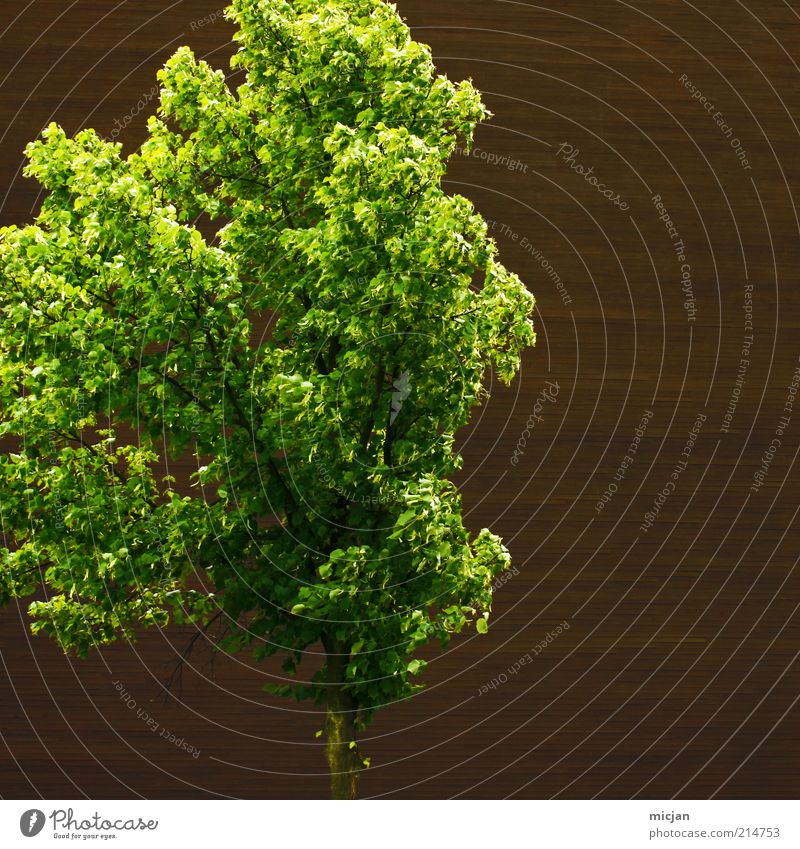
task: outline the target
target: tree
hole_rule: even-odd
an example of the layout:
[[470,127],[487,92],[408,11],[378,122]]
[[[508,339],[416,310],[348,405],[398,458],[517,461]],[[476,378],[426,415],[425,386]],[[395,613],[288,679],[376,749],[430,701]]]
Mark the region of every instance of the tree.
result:
[[[238,26],[232,81],[181,47],[160,72],[160,106],[141,148],[132,154],[88,129],[70,138],[54,123],[27,150],[27,172],[48,190],[34,225],[0,230],[0,433],[18,440],[0,459],[2,537],[0,601],[47,592],[29,605],[33,631],[49,634],[78,656],[144,626],[190,623],[202,630],[221,615],[229,625],[215,646],[230,653],[250,648],[258,659],[281,652],[286,677],[272,692],[327,705],[326,750],[335,798],[353,798],[362,762],[355,739],[380,707],[412,695],[426,663],[414,653],[435,637],[444,645],[469,623],[485,634],[494,578],[511,560],[500,539],[485,528],[473,537],[463,525],[459,492],[447,476],[462,465],[453,437],[484,397],[488,369],[508,384],[518,370],[520,350],[534,342],[532,295],[501,263],[485,222],[465,197],[445,194],[441,184],[448,158],[489,114],[469,81],[456,85],[435,72],[428,47],[415,42],[394,7],[379,0],[235,0],[227,13]],[[193,496],[183,494],[159,464],[187,454],[196,459]],[[311,674],[296,677],[304,657]]]

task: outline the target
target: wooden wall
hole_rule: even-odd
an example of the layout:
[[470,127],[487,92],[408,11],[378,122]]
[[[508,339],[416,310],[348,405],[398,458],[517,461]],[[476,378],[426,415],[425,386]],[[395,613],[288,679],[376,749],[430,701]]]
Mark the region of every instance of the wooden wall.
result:
[[[793,2],[709,0],[518,2],[495,0],[399,0],[399,9],[451,78],[473,77],[496,117],[477,132],[477,153],[454,158],[447,186],[470,197],[493,225],[506,262],[538,297],[538,346],[525,355],[521,376],[508,390],[498,386],[463,438],[466,467],[460,478],[472,528],[490,526],[506,539],[519,572],[498,591],[491,634],[461,639],[429,665],[427,691],[380,714],[362,745],[374,765],[362,778],[361,795],[407,797],[794,797],[799,793],[800,585],[797,524],[800,406],[783,411],[800,353],[797,117],[800,113],[800,15]],[[4,797],[318,797],[327,784],[314,708],[271,699],[259,689],[274,668],[197,652],[179,693],[163,701],[163,683],[188,634],[150,632],[134,645],[116,645],[82,662],[65,659],[50,640],[30,637],[24,607],[0,611],[0,795]],[[230,54],[230,25],[213,17],[221,0],[37,1],[0,7],[0,224],[29,221],[37,201],[36,186],[20,177],[21,147],[53,119],[72,132],[89,125],[107,133],[131,116],[119,138],[132,149],[142,137],[158,66],[183,42],[222,67]],[[545,403],[515,466],[510,459],[548,380],[559,388]],[[783,415],[791,415],[760,488],[753,483]],[[508,671],[564,620],[570,625],[513,675]],[[643,419],[647,426],[629,468],[618,471]],[[150,731],[141,708],[186,747]],[[642,526],[664,488],[669,492],[650,527]],[[128,708],[118,686],[137,704]]]

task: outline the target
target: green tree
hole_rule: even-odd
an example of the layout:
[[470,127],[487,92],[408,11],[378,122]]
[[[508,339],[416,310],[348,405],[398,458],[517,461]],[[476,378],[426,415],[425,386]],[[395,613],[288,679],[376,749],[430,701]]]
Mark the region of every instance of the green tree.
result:
[[[27,148],[27,172],[48,190],[34,224],[0,230],[0,434],[17,439],[0,457],[1,602],[46,588],[45,599],[30,602],[33,632],[45,632],[79,655],[144,626],[191,623],[202,629],[221,614],[230,625],[216,647],[231,652],[250,648],[258,659],[281,652],[286,676],[270,691],[327,705],[326,746],[334,798],[353,798],[362,762],[355,739],[378,709],[415,692],[425,662],[414,654],[434,637],[444,646],[469,623],[486,632],[493,578],[510,563],[507,548],[486,528],[473,536],[463,526],[459,494],[448,476],[461,465],[453,437],[484,397],[488,369],[508,384],[519,367],[520,350],[533,343],[533,297],[499,262],[485,223],[467,199],[441,189],[447,161],[488,114],[471,82],[455,84],[434,71],[429,48],[414,41],[394,7],[379,0],[235,0],[227,13],[238,27],[231,80],[181,47],[160,72],[160,104],[141,149],[128,155],[90,129],[69,138],[55,123]],[[158,463],[189,454],[196,459],[193,496],[183,494]],[[304,657],[309,674],[296,675]]]

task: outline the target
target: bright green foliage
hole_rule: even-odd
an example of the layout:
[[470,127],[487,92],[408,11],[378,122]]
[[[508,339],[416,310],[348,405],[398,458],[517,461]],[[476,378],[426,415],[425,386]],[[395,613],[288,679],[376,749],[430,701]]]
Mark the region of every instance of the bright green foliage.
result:
[[[19,447],[0,457],[0,501],[4,548],[0,549],[0,602],[47,587],[46,600],[31,604],[34,626],[81,654],[139,626],[189,620],[202,626],[221,606],[232,626],[221,648],[285,654],[287,682],[275,690],[325,702],[332,656],[344,664],[345,689],[363,725],[380,705],[408,695],[425,664],[414,652],[433,637],[446,641],[468,623],[485,633],[493,579],[509,562],[508,551],[488,529],[472,537],[463,524],[459,495],[447,476],[461,464],[452,438],[482,398],[488,369],[509,383],[518,369],[520,349],[533,343],[533,296],[498,261],[484,221],[465,198],[445,194],[440,184],[450,155],[488,114],[473,86],[435,75],[428,47],[414,42],[393,7],[379,0],[236,0],[228,12],[239,28],[231,81],[182,47],[160,73],[161,105],[141,150],[128,156],[89,129],[70,139],[54,124],[29,148],[27,173],[49,190],[35,225],[0,230],[0,434],[18,437]],[[189,453],[197,459],[195,497],[180,496],[155,463]],[[328,661],[312,675],[294,677],[301,658],[322,643]],[[269,318],[266,335],[252,328]]]

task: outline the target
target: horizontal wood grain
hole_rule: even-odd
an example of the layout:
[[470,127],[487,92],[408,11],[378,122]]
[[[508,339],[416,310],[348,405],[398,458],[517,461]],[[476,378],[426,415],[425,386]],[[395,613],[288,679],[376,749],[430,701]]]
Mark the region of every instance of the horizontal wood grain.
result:
[[[498,590],[490,634],[460,638],[444,653],[431,652],[425,692],[380,714],[361,745],[374,764],[362,779],[361,795],[404,797],[792,798],[800,793],[798,506],[799,401],[761,489],[750,489],[776,428],[800,353],[800,244],[798,240],[800,14],[793,3],[753,2],[500,2],[496,0],[399,0],[397,7],[451,78],[473,77],[495,116],[475,137],[479,153],[456,155],[448,173],[448,189],[468,195],[489,221],[506,262],[536,294],[538,346],[525,354],[519,380],[494,392],[460,436],[466,463],[459,477],[471,529],[489,526],[506,539],[519,572]],[[316,798],[328,792],[316,709],[267,697],[260,688],[279,666],[219,656],[199,646],[178,690],[164,699],[164,682],[189,632],[148,632],[135,645],[116,645],[80,662],[64,658],[49,640],[30,636],[24,606],[0,610],[0,797],[179,797]],[[37,206],[37,187],[20,176],[23,146],[53,119],[72,132],[90,124],[103,133],[132,116],[120,138],[131,151],[142,138],[157,68],[183,42],[220,67],[228,61],[232,28],[221,20],[197,23],[218,10],[222,0],[38,1],[0,6],[0,224],[25,223]],[[754,341],[729,432],[720,432],[741,364],[745,286],[753,284]],[[659,195],[685,244],[696,314],[690,322],[672,241],[652,196]],[[639,529],[678,462],[698,414],[706,415],[689,461],[650,529]],[[560,385],[514,467],[509,461],[546,380]],[[646,411],[653,413],[632,464],[603,511],[596,511]],[[557,153],[564,144],[630,207],[615,207]],[[159,736],[120,698],[115,681],[165,729],[200,751],[197,758]],[[720,125],[680,81],[683,74],[713,103],[746,152],[746,170]],[[507,672],[565,619],[571,625],[514,675]],[[509,680],[479,695],[484,685],[504,674]]]

